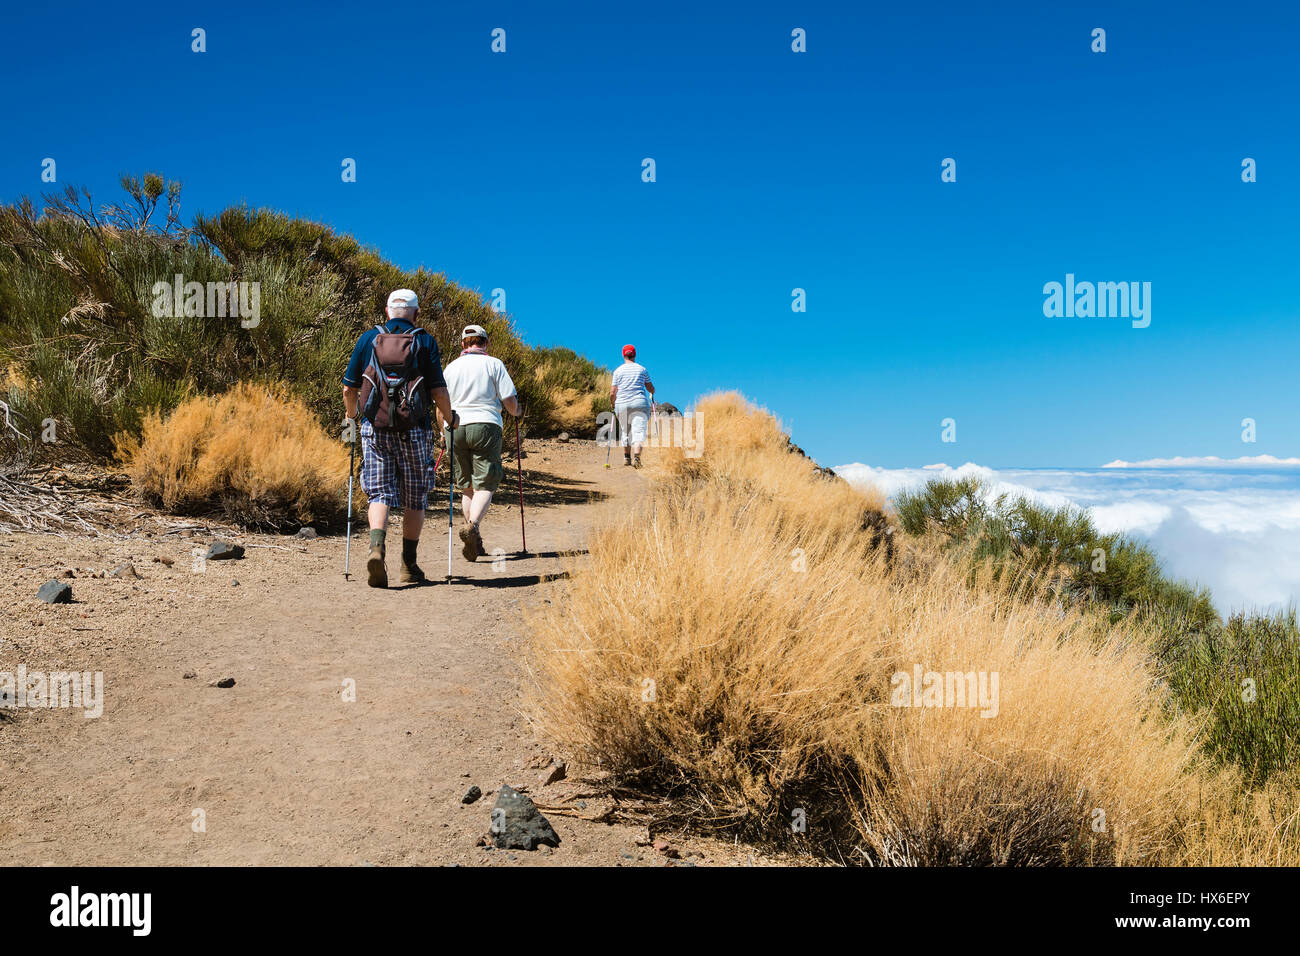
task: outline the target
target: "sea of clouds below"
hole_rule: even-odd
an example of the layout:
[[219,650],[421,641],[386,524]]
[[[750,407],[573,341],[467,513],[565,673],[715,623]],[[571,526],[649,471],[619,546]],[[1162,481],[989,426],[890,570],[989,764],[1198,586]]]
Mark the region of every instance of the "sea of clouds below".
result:
[[874,485],[891,498],[901,490],[919,487],[932,478],[979,476],[987,481],[995,494],[1006,493],[1053,506],[1070,504],[1086,509],[1101,532],[1121,531],[1147,541],[1161,557],[1165,570],[1173,576],[1209,587],[1221,612],[1245,609],[1273,610],[1300,603],[1300,468],[1297,459],[1242,459],[1235,462],[1209,458],[1160,460],[1133,463],[1118,461],[1096,469],[992,469],[971,463],[954,468],[944,464],[908,469],[883,469],[855,462],[833,469],[851,483]]

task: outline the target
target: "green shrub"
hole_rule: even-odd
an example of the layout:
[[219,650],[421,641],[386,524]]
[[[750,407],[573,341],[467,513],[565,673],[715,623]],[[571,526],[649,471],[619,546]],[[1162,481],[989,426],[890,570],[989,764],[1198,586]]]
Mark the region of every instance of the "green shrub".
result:
[[1070,505],[1054,508],[1006,495],[993,496],[987,484],[978,478],[932,479],[922,489],[897,495],[895,505],[901,526],[911,535],[937,531],[969,549],[973,559],[992,561],[1002,572],[1047,576],[1063,599],[1105,605],[1115,620],[1137,611],[1148,616],[1159,609],[1177,612],[1190,626],[1203,628],[1219,621],[1208,592],[1165,577],[1155,553],[1145,545],[1116,533],[1100,534],[1085,511]]
[[1276,771],[1288,772],[1300,766],[1300,634],[1295,609],[1273,614],[1235,614],[1225,624],[1202,628],[1189,626],[1186,620],[1174,614],[1163,619],[1155,651],[1161,673],[1171,689],[1176,706],[1208,718],[1203,734],[1205,749],[1219,761],[1235,763],[1243,770],[1246,784],[1259,787]]
[[608,370],[601,368],[589,359],[566,347],[553,346],[535,348],[538,376],[542,383],[550,388],[574,389],[585,392],[595,391],[599,386],[603,376],[608,375]]
[[[9,389],[15,410],[32,422],[54,417],[63,446],[107,457],[118,433],[139,434],[143,417],[152,411],[171,412],[188,394],[221,395],[240,382],[284,385],[332,432],[342,417],[340,376],[358,336],[381,319],[388,292],[406,286],[421,296],[420,322],[438,341],[445,363],[459,355],[461,328],[474,322],[489,330],[493,351],[511,370],[527,413],[525,427],[545,433],[559,430],[554,394],[536,374],[539,362],[556,350],[535,351],[522,341],[508,316],[498,314],[476,293],[422,268],[408,273],[327,226],[271,211],[234,207],[212,216],[198,215],[190,229],[178,220],[180,185],[150,174],[142,179],[123,177],[126,200],[103,207],[73,189],[48,197],[42,214],[28,198],[0,209],[0,361],[23,386]],[[260,289],[260,322],[248,329],[234,318],[156,316],[154,283],[171,283],[178,273],[188,282],[257,282]],[[591,363],[569,352],[560,373],[592,389]]]
[[956,479],[932,479],[921,489],[911,492],[905,491],[896,496],[894,506],[901,525],[908,534],[920,535],[936,527],[951,535],[964,536],[987,521],[992,512],[987,500],[989,492],[986,484],[977,477]]

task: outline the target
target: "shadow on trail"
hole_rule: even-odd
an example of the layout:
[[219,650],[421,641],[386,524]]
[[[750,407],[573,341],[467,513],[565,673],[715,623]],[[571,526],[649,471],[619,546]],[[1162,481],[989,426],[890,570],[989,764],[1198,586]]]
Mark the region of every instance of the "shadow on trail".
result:
[[538,558],[561,558],[585,555],[589,553],[587,549],[575,549],[571,550],[536,552],[516,552],[502,556],[494,557],[490,554],[486,556],[492,560],[514,561]]
[[430,582],[437,583],[466,584],[475,587],[498,588],[523,587],[532,586],[543,583],[570,578],[571,574],[567,571],[562,571],[551,573],[503,577],[481,578],[472,578],[462,575],[453,575],[450,581]]
[[[524,468],[524,495],[525,507],[546,507],[560,505],[592,503],[610,498],[609,494],[598,489],[596,482],[559,476],[533,468]],[[518,505],[518,475],[508,470],[495,499],[503,505]]]

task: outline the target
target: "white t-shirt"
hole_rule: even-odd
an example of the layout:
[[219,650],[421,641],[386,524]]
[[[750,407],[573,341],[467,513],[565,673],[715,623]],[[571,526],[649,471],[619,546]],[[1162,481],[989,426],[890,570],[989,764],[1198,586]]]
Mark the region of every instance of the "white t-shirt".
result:
[[619,407],[649,406],[649,399],[646,387],[650,382],[645,367],[631,361],[626,361],[612,373],[611,384],[617,388],[615,404]]
[[516,395],[516,389],[503,363],[498,359],[489,355],[470,353],[458,357],[446,366],[443,373],[449,392],[451,406],[458,415],[461,424],[492,423],[503,426],[501,411],[503,400]]

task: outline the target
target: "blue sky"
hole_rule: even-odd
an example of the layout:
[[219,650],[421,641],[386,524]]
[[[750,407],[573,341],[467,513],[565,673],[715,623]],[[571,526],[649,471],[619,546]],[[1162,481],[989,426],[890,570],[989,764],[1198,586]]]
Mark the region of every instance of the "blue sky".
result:
[[[59,179],[111,195],[118,173],[154,170],[184,181],[187,215],[245,200],[331,223],[408,268],[424,264],[482,292],[504,287],[510,312],[530,342],[568,345],[610,365],[632,340],[665,398],[681,405],[705,391],[732,386],[777,413],[817,459],[895,467],[974,461],[991,467],[1079,466],[1180,455],[1296,455],[1300,450],[1295,381],[1300,331],[1296,225],[1299,208],[1297,11],[1279,4],[929,4],[885,12],[857,4],[745,2],[741,4],[318,4],[282,13],[269,4],[136,5],[131,15],[90,4],[11,7],[0,45],[0,72],[7,95],[0,201],[39,193],[42,158],[56,159]],[[1082,280],[1151,282],[1151,327],[1139,330],[1123,318],[1044,318],[1042,286],[1070,272]],[[208,53],[191,53],[191,28],[206,29]],[[940,183],[943,158],[957,159],[957,183]],[[358,160],[358,182],[341,182],[342,158]],[[957,420],[957,443],[941,443],[941,419]],[[1258,443],[1241,442],[1242,418],[1257,420]],[[807,313],[790,312],[793,288],[807,289]],[[1258,182],[1241,182],[1242,158],[1258,161]],[[1090,52],[1092,28],[1107,30],[1107,52]],[[793,28],[806,29],[808,53],[790,51]],[[641,182],[642,158],[656,159],[657,183]],[[494,27],[506,29],[507,53],[490,52]]]

